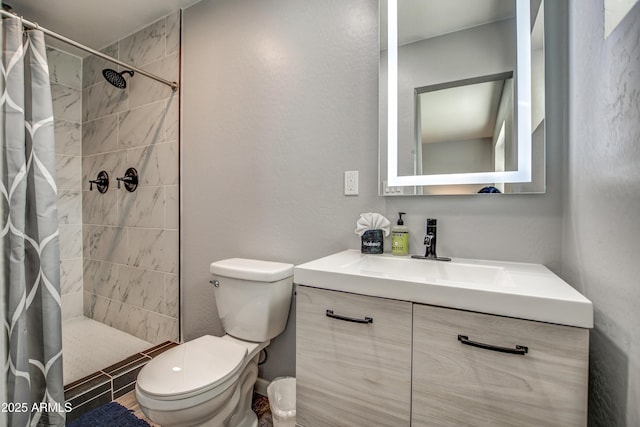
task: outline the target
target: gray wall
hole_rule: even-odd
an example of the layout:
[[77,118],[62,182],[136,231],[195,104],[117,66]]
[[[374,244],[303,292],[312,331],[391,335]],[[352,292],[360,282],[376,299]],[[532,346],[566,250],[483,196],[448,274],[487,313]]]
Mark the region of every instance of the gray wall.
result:
[[[566,62],[566,44],[562,40],[550,48],[550,102],[548,108],[548,192],[543,195],[496,197],[406,197],[386,198],[377,197],[378,101],[377,0],[311,2],[205,0],[183,11],[183,57],[182,238],[183,339],[189,340],[207,333],[222,335],[207,267],[212,261],[237,256],[289,262],[296,264],[348,248],[359,248],[359,240],[353,231],[360,212],[379,211],[395,221],[395,212],[406,211],[412,252],[423,251],[424,219],[428,216],[440,218],[440,251],[443,255],[538,262],[560,272],[562,210],[561,160],[564,137],[563,72]],[[294,373],[294,323],[292,318],[285,333],[271,345],[271,356],[261,375],[267,378]],[[360,170],[360,196],[342,196],[344,170]],[[559,25],[554,6],[547,7],[549,25]]]
[[[184,339],[189,340],[206,333],[222,334],[207,270],[210,261],[239,256],[299,263],[347,248],[359,247],[353,228],[360,212],[380,211],[394,221],[396,211],[406,211],[412,252],[421,252],[425,217],[440,219],[439,251],[442,255],[544,263],[594,301],[596,326],[592,334],[590,409],[591,425],[639,425],[640,387],[638,285],[639,269],[637,259],[639,196],[638,108],[638,5],[608,40],[602,40],[602,2],[571,2],[572,17],[569,23],[565,1],[546,2],[546,20],[555,42],[548,45],[547,80],[547,193],[542,195],[414,197],[381,198],[377,195],[377,2],[372,0],[311,2],[205,0],[184,11],[183,66],[184,79],[182,241]],[[292,320],[285,333],[271,345],[270,359],[260,375],[267,378],[294,373],[294,328]],[[360,170],[360,197],[342,196],[343,170]],[[566,28],[571,23],[571,117],[566,106],[569,82],[566,76],[568,51]],[[566,145],[570,117],[571,135]]]
[[603,0],[585,2],[573,0],[570,7],[570,126],[564,207],[563,248],[563,276],[594,303],[595,327],[591,333],[589,425],[640,426],[640,336],[638,329],[640,322],[640,264],[638,260],[640,236],[640,46],[640,7],[638,3],[605,41],[603,37]]
[[[515,195],[503,197],[472,197],[466,196],[385,198],[377,196],[378,99],[377,0],[305,2],[290,0],[205,0],[183,11],[183,77],[182,214],[181,218],[182,256],[183,337],[186,341],[207,333],[222,335],[207,267],[212,261],[235,256],[300,263],[348,248],[359,248],[359,239],[353,232],[360,213],[371,211],[385,214],[394,221],[396,212],[406,211],[412,252],[423,251],[424,219],[433,216],[440,220],[439,252],[443,255],[543,263],[558,273],[561,269],[562,195],[562,164],[565,118],[563,90],[566,86],[566,43],[562,38],[550,48],[547,117],[547,193],[542,195]],[[291,318],[286,331],[271,344],[270,358],[260,375],[267,378],[295,373],[295,321]],[[342,196],[344,170],[360,170],[360,196]],[[547,22],[555,33],[566,24],[560,1],[547,6]]]
[[[359,239],[353,232],[360,213],[384,210],[384,200],[377,196],[377,131],[378,97],[377,0],[337,0],[315,1],[283,0],[205,0],[183,11],[183,84],[182,213],[181,217],[184,339],[189,340],[206,333],[221,334],[208,267],[211,262],[230,257],[243,257],[282,261],[297,264],[347,248],[359,248]],[[270,358],[260,375],[267,378],[294,373],[294,324],[291,318],[288,328],[270,347]],[[360,196],[343,196],[343,174],[344,170],[360,170]]]

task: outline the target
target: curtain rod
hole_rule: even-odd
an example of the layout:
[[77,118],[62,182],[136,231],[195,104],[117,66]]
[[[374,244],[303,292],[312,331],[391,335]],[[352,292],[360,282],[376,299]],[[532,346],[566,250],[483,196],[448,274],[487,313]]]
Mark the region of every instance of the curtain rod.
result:
[[35,23],[29,21],[18,15],[17,14],[0,9],[0,14],[3,16],[15,19],[19,19],[24,27],[41,31],[45,34],[63,42],[113,63],[121,66],[147,77],[169,86],[175,92],[178,88],[178,83],[169,81],[114,58],[96,50],[81,44],[73,40],[42,27]]

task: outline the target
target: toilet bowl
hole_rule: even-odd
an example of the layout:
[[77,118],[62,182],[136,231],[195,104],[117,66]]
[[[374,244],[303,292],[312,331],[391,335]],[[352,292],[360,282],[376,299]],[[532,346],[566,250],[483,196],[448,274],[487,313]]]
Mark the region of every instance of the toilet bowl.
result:
[[216,302],[222,323],[227,335],[220,337],[206,335],[172,348],[147,363],[139,373],[136,385],[136,397],[142,410],[149,419],[163,426],[257,427],[257,418],[251,409],[252,391],[257,377],[259,352],[270,343],[270,339],[278,335],[284,330],[291,300],[293,265],[237,258],[212,263],[210,269],[214,277]]
[[[255,416],[251,410],[251,393],[257,377],[258,353],[270,342],[256,343],[245,342],[226,335],[222,337],[204,336],[176,347],[156,357],[139,374],[136,386],[136,398],[148,418],[164,426],[189,426],[200,425],[221,426],[225,425],[252,426]],[[234,413],[238,415],[235,424],[229,424],[230,419]]]

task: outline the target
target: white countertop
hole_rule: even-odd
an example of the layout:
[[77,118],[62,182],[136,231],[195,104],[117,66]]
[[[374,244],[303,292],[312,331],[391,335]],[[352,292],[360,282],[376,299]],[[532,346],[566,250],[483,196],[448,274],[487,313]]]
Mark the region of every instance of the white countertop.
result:
[[294,270],[294,282],[301,285],[400,300],[558,324],[587,328],[593,328],[593,307],[590,301],[543,265],[535,264],[477,260],[455,258],[450,262],[412,259],[408,256],[376,255],[363,254],[358,250],[348,250],[296,266]]

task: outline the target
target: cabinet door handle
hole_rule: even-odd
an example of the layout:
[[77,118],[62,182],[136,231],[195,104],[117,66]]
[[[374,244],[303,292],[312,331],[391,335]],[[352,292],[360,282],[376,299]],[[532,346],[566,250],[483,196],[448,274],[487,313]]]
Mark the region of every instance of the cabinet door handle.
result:
[[326,316],[329,317],[340,320],[364,324],[369,324],[373,322],[373,320],[371,317],[357,318],[350,317],[337,314],[336,313],[335,315],[333,310],[326,309]]
[[515,348],[510,348],[492,345],[490,344],[482,343],[469,340],[468,336],[458,335],[458,340],[463,344],[480,348],[488,350],[506,353],[520,355],[525,355],[528,351],[528,347],[519,345],[516,345]]

